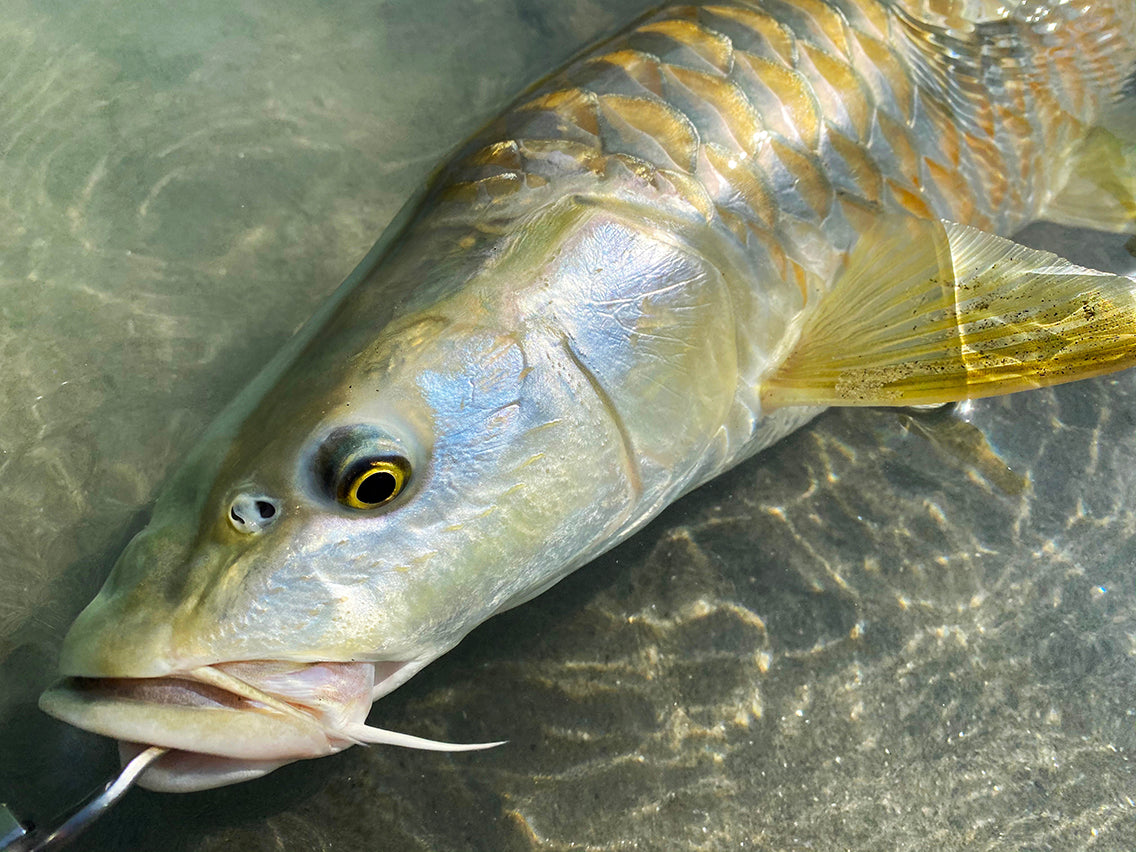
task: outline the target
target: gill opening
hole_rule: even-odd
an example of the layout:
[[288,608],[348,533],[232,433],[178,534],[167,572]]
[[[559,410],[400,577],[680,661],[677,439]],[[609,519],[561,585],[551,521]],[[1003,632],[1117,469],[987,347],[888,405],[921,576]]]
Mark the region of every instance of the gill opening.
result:
[[569,338],[561,333],[560,340],[563,350],[572,364],[586,381],[617,431],[620,439],[621,452],[631,492],[631,506],[637,505],[642,495],[643,489],[642,479],[638,459],[630,433],[622,416],[600,379],[575,350]]

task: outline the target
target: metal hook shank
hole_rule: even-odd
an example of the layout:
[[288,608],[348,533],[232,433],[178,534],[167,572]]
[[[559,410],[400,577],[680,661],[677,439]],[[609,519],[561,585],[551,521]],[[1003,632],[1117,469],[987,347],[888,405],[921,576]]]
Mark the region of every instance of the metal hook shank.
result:
[[[0,840],[4,845],[0,847],[0,852],[50,852],[64,847],[113,806],[134,784],[143,771],[169,750],[163,747],[153,746],[141,752],[127,763],[119,775],[111,781],[96,795],[47,835],[34,830],[29,833],[12,817],[13,827]],[[0,804],[0,817],[11,814]]]

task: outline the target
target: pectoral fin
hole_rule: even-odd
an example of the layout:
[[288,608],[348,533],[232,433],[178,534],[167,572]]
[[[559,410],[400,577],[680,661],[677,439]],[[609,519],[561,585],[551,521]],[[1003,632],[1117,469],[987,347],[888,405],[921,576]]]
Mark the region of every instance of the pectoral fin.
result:
[[1050,254],[963,225],[896,216],[885,218],[857,242],[838,280],[803,319],[800,331],[775,373],[762,383],[762,402],[767,408],[794,405],[923,405],[1004,394],[1108,373],[1136,364],[1136,280],[1083,268]]

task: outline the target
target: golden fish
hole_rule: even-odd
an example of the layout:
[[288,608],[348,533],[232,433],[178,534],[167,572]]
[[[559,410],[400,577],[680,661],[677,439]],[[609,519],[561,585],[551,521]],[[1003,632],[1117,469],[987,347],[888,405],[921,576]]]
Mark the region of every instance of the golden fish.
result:
[[367,709],[494,614],[529,599],[638,529],[674,500],[808,421],[826,406],[929,404],[1016,391],[1118,370],[1136,361],[1134,282],[1017,245],[1004,237],[1037,217],[1128,232],[1136,219],[1136,148],[1120,97],[1136,63],[1136,6],[1132,2],[768,0],[674,7],[653,15],[544,83],[463,149],[312,322],[229,407],[160,495],[151,524],[133,540],[65,640],[59,667],[65,680],[40,699],[52,715],[119,740],[175,748],[143,777],[154,789],[193,790],[238,781],[362,742],[459,749],[366,726]]

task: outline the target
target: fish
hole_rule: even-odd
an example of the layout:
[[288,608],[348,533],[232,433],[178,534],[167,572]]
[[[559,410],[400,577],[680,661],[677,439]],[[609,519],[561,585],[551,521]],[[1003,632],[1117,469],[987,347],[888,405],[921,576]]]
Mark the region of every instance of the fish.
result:
[[40,707],[67,723],[118,740],[125,759],[152,744],[172,750],[140,779],[151,790],[190,791],[250,780],[288,763],[368,743],[452,751],[497,745],[443,743],[366,725],[369,708],[494,615],[529,600],[641,528],[679,497],[773,444],[831,406],[922,406],[1014,392],[1123,370],[1136,362],[1136,282],[1014,243],[1008,236],[1038,218],[1129,234],[1136,229],[1136,149],[1129,97],[1136,56],[1136,6],[1128,0],[986,2],[982,0],[738,0],[663,8],[584,54],[524,95],[442,167],[322,309],[220,416],[162,490],[148,525],[125,548],[100,592],[73,624],[60,648],[60,682],[41,695]]

